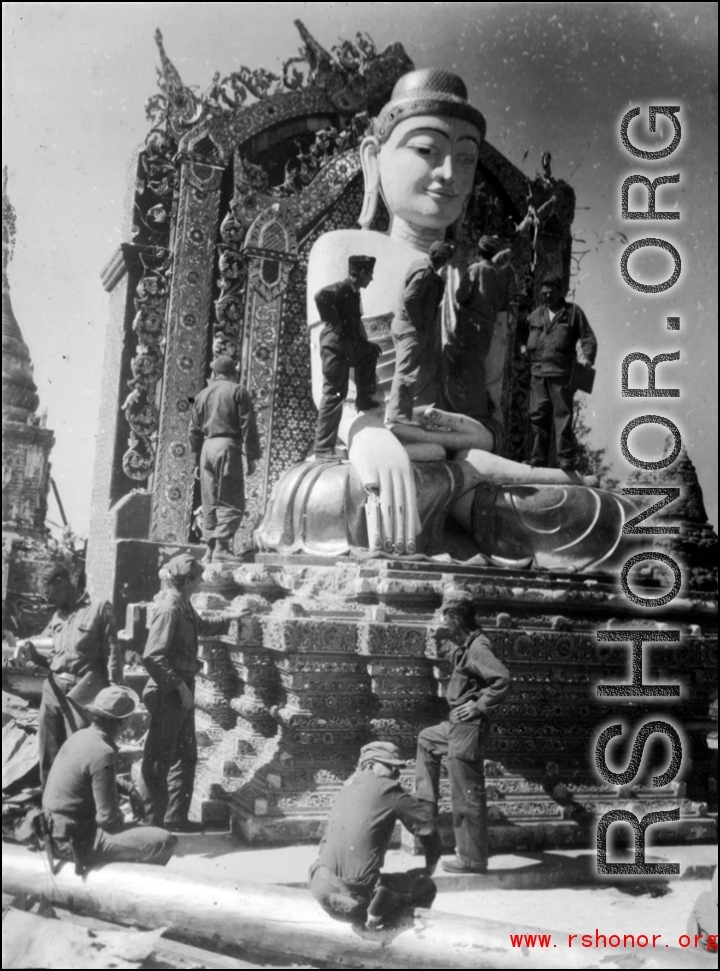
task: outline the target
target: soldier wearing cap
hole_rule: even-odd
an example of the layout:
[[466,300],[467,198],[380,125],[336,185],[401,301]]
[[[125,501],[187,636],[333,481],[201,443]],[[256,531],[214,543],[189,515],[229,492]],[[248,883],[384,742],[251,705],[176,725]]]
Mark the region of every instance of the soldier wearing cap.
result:
[[117,770],[117,738],[125,720],[139,706],[138,696],[129,688],[112,684],[101,691],[86,708],[92,719],[91,725],[76,732],[62,746],[50,770],[42,799],[53,855],[60,859],[75,859],[80,870],[108,862],[137,862],[165,865],[174,851],[176,840],[167,830],[152,827],[127,825],[119,805]]
[[427,404],[434,403],[441,342],[439,311],[445,288],[445,282],[440,272],[453,256],[454,248],[450,243],[435,241],[430,247],[426,256],[411,263],[405,275],[398,311],[390,326],[396,353],[396,360],[385,424],[412,423],[415,398],[422,396]]
[[18,658],[30,668],[47,670],[48,675],[43,687],[38,724],[38,742],[41,782],[45,783],[51,766],[63,743],[73,733],[89,723],[85,709],[71,697],[81,683],[94,694],[110,682],[118,684],[122,681],[124,660],[122,648],[118,642],[112,606],[109,602],[92,599],[87,593],[79,594],[67,566],[57,562],[48,567],[42,578],[47,599],[57,609],[39,638],[52,637],[52,652],[48,660],[29,641],[19,647]]
[[558,467],[569,472],[575,470],[573,424],[573,403],[574,391],[571,378],[575,361],[585,367],[591,367],[595,361],[597,341],[585,315],[579,306],[566,300],[564,283],[559,275],[552,273],[544,278],[541,288],[541,305],[532,312],[528,319],[529,332],[527,350],[531,364],[530,421],[533,433],[533,446],[529,465],[537,467],[547,467],[553,426]]
[[229,356],[221,355],[212,363],[213,379],[194,399],[189,428],[189,439],[199,465],[203,519],[203,536],[208,548],[206,560],[221,561],[233,558],[231,543],[242,518],[245,506],[243,456],[246,460],[248,475],[252,475],[261,452],[254,411],[248,393],[237,384],[236,362]]
[[444,595],[442,605],[443,620],[451,639],[442,645],[441,651],[452,663],[453,669],[447,691],[450,713],[447,721],[423,730],[418,737],[416,765],[416,797],[431,804],[433,811],[437,812],[441,758],[447,758],[456,846],[456,858],[443,862],[443,868],[453,873],[485,873],[488,865],[488,835],[483,753],[484,741],[489,725],[489,714],[501,701],[509,689],[511,681],[508,670],[493,654],[488,639],[477,626],[473,599],[466,590],[447,590]]
[[221,619],[212,621],[202,619],[192,606],[191,597],[201,587],[203,567],[189,554],[180,554],[170,560],[165,569],[171,586],[165,597],[158,603],[151,619],[143,659],[149,678],[142,698],[151,716],[142,762],[140,791],[145,803],[147,820],[155,826],[164,826],[174,832],[190,832],[200,828],[187,817],[193,792],[197,756],[194,710],[194,684],[201,663],[198,659],[198,636],[218,636],[227,632],[228,622],[241,616],[240,612],[226,611]]
[[[364,921],[371,929],[402,908],[409,906],[430,906],[436,894],[435,883],[430,879],[440,856],[440,843],[435,824],[427,807],[405,792],[399,781],[399,771],[406,763],[400,759],[397,747],[390,742],[374,741],[362,747],[357,773],[337,796],[329,817],[317,860],[310,870],[310,890],[326,912],[354,921]],[[403,873],[381,873],[384,860],[397,818],[412,833],[420,838],[425,854],[426,866]]]
[[489,409],[485,364],[499,313],[507,309],[509,288],[505,273],[498,265],[510,251],[501,249],[499,239],[485,235],[480,238],[477,249],[479,260],[471,264],[460,280],[455,296],[458,309],[456,328],[445,348],[445,353],[449,375],[449,393],[454,410],[482,422],[489,417]]
[[354,378],[357,391],[356,406],[359,412],[375,408],[377,404],[372,397],[376,390],[376,362],[381,352],[379,345],[369,342],[364,334],[360,291],[368,286],[373,278],[375,258],[355,254],[348,258],[348,275],[346,279],[323,288],[315,294],[315,303],[324,326],[320,335],[320,348],[323,386],[317,421],[314,453],[316,458],[333,457],[344,402],[348,395],[350,369],[354,368]]

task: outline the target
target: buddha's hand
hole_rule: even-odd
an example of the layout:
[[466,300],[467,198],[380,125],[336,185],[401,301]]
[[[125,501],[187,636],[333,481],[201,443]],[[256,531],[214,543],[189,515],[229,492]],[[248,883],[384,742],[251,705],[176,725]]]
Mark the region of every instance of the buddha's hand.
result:
[[353,424],[349,438],[349,459],[360,477],[367,495],[366,510],[370,552],[404,555],[415,553],[419,526],[414,475],[409,456],[399,441],[374,414],[363,415]]

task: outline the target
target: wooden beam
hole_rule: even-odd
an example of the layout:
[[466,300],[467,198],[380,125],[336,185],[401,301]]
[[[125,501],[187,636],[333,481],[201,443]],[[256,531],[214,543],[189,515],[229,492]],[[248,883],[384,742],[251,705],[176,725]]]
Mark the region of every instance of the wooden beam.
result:
[[[226,878],[189,878],[168,868],[113,863],[80,879],[69,864],[51,877],[42,856],[22,847],[3,843],[2,891],[9,894],[32,893],[45,896],[49,902],[77,912],[143,928],[165,927],[176,936],[205,942],[212,950],[240,947],[256,955],[286,953],[296,961],[327,962],[331,967],[443,969],[596,968],[600,958],[605,969],[625,967],[644,968],[716,968],[716,958],[675,948],[629,950],[568,948],[566,933],[417,909],[386,930],[372,933],[326,916],[308,892],[272,885],[258,885]],[[510,934],[552,933],[558,948],[513,948]]]
[[[267,968],[267,964],[261,965],[225,955],[221,955],[184,942],[169,939],[163,935],[152,951],[156,959],[167,962],[172,966],[180,969],[203,968],[215,971],[242,971],[246,969],[257,971]],[[43,898],[29,897],[31,902],[41,901],[52,913],[43,915],[49,919],[54,919],[98,932],[126,930],[123,926],[113,922],[75,913],[65,908],[46,904]],[[27,909],[25,900],[2,893],[3,912],[17,903],[23,911]],[[53,929],[52,924],[48,924],[47,934],[51,936]],[[33,908],[31,912],[35,913],[42,912]]]

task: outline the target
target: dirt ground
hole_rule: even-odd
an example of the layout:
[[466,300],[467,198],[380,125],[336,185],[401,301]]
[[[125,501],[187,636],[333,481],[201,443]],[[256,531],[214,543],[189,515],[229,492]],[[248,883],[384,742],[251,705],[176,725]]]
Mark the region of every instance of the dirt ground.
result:
[[[641,934],[648,938],[647,950],[651,950],[655,934],[655,947],[684,947],[687,920],[700,893],[710,892],[712,870],[717,864],[717,847],[708,845],[666,846],[648,854],[648,862],[678,862],[682,870],[678,878],[601,877],[595,871],[595,859],[591,852],[569,851],[491,857],[489,875],[465,877],[444,875],[440,866],[435,877],[438,889],[434,910],[516,924],[519,931],[531,928],[554,933],[559,968],[571,934],[578,935],[569,946],[582,948],[582,935],[591,935],[594,948],[596,931],[607,939],[606,949],[600,936],[596,944],[607,953],[613,952],[611,935],[635,935],[635,945],[644,946]],[[317,846],[305,845],[259,849],[238,846],[229,836],[193,836],[180,839],[179,856],[168,865],[180,875],[233,876],[253,882],[305,886],[309,867],[316,857]],[[419,865],[422,860],[399,849],[387,853],[385,871],[406,870]],[[685,951],[693,951],[692,943]]]

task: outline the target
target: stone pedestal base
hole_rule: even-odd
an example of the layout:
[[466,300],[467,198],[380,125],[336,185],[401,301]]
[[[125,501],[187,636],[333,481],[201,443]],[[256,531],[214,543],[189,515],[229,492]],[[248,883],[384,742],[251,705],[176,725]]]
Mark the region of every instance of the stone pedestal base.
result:
[[[713,668],[714,620],[712,604],[675,600],[672,614],[652,618],[682,630],[681,644],[653,648],[653,670],[671,669],[673,680],[684,683],[683,698],[672,708],[675,722],[685,727],[684,770],[674,782],[661,790],[651,789],[649,775],[623,788],[608,786],[596,775],[594,740],[612,718],[634,725],[658,716],[657,706],[634,706],[597,699],[595,685],[627,681],[630,646],[598,644],[596,629],[632,625],[626,602],[607,577],[459,566],[450,563],[379,560],[333,560],[267,555],[246,566],[212,565],[206,570],[204,590],[196,599],[198,609],[212,612],[242,600],[251,610],[226,636],[202,641],[197,693],[198,725],[210,744],[202,750],[195,795],[196,806],[209,799],[206,812],[218,816],[224,804],[233,829],[248,843],[274,843],[318,839],[337,791],[354,772],[361,746],[373,737],[393,741],[412,764],[418,731],[444,717],[443,691],[449,672],[437,649],[442,636],[436,612],[445,586],[466,587],[477,596],[483,626],[495,653],[511,670],[514,688],[493,713],[486,770],[492,851],[594,845],[598,818],[611,809],[629,809],[641,818],[648,812],[680,808],[682,825],[673,836],[706,834],[714,773],[705,743]],[[453,845],[447,779],[441,793],[441,821],[447,850]],[[412,790],[412,765],[402,781]],[[655,760],[665,758],[659,745]]]

